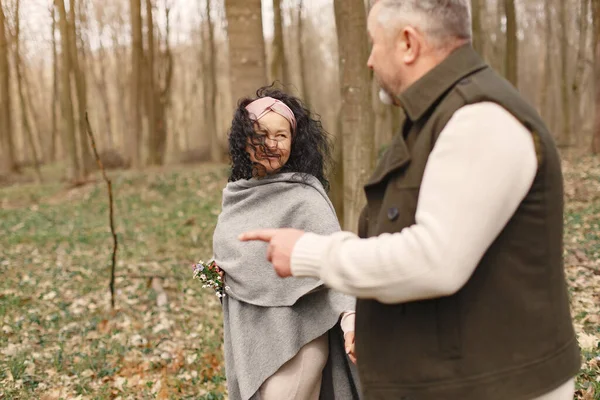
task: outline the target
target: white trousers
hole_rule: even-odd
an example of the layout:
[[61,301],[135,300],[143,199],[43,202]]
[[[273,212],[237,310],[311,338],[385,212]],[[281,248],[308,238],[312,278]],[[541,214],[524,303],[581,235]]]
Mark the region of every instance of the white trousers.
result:
[[263,383],[259,390],[260,396],[262,400],[318,400],[320,392],[322,377],[322,372],[327,362],[329,353],[328,334],[325,334],[302,347],[298,353],[271,376]]

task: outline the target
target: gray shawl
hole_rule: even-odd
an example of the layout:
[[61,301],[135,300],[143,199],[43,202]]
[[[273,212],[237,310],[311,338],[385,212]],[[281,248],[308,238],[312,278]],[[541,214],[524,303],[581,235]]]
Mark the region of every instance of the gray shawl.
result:
[[230,183],[224,188],[222,210],[213,236],[213,246],[215,261],[227,274],[228,295],[249,304],[261,306],[291,306],[302,296],[323,285],[319,280],[311,278],[294,278],[282,279],[277,276],[273,268],[266,260],[267,244],[262,242],[240,242],[237,238],[240,234],[249,230],[264,228],[295,228],[320,234],[330,234],[340,230],[334,209],[321,184],[315,177],[289,173],[282,173],[267,178],[243,180]]
[[279,174],[269,178],[229,183],[223,193],[223,210],[214,234],[213,247],[216,262],[225,272],[225,282],[230,288],[223,302],[225,364],[229,400],[260,400],[258,390],[264,381],[295,355],[305,345],[326,333],[329,338],[329,360],[323,372],[321,400],[357,400],[360,392],[356,370],[345,354],[339,320],[342,311],[354,310],[356,299],[330,290],[316,279],[298,278],[282,279],[276,276],[270,263],[266,259],[266,245],[262,243],[241,243],[236,239],[239,234],[250,229],[290,227],[327,235],[340,229],[333,207],[318,180],[309,176],[303,178],[295,174]]

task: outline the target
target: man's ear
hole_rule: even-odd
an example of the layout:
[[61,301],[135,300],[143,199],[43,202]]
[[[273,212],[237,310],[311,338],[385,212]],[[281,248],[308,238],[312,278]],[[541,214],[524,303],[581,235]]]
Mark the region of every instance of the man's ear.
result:
[[423,36],[421,33],[411,26],[406,26],[400,31],[400,35],[397,39],[404,53],[403,60],[405,64],[413,64],[417,59],[422,49],[422,44]]

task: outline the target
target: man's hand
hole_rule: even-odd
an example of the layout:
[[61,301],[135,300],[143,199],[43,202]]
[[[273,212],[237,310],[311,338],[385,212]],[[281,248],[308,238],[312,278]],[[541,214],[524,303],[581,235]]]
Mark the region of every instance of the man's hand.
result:
[[291,256],[295,245],[304,232],[300,230],[290,229],[266,229],[247,232],[239,236],[239,240],[244,241],[252,241],[257,240],[269,243],[267,254],[267,260],[273,264],[277,274],[281,277],[287,277],[291,276]]
[[348,356],[353,363],[356,364],[355,347],[355,335],[354,331],[350,331],[352,332],[349,332],[344,335],[345,343],[345,349]]

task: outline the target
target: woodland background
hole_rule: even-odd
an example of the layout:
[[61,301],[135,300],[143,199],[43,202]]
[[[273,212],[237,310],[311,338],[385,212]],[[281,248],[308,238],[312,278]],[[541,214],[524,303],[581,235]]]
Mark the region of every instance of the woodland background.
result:
[[[364,200],[361,186],[396,130],[401,110],[380,104],[372,75],[366,66],[369,48],[366,32],[367,0],[19,0],[0,0],[0,275],[0,398],[161,398],[218,399],[226,397],[221,347],[220,307],[216,298],[191,279],[191,263],[210,257],[212,233],[220,207],[220,196],[227,177],[227,132],[237,100],[274,81],[302,99],[318,114],[335,143],[336,165],[330,176],[333,183],[331,195],[345,228],[353,231]],[[575,321],[584,356],[576,397],[600,400],[600,0],[472,0],[474,47],[536,106],[555,136],[563,158],[567,204],[565,242],[565,257]],[[108,289],[113,249],[107,214],[113,208],[118,245],[114,309]],[[111,181],[114,206],[109,207],[105,184],[95,160],[86,125],[86,111],[100,157]]]

